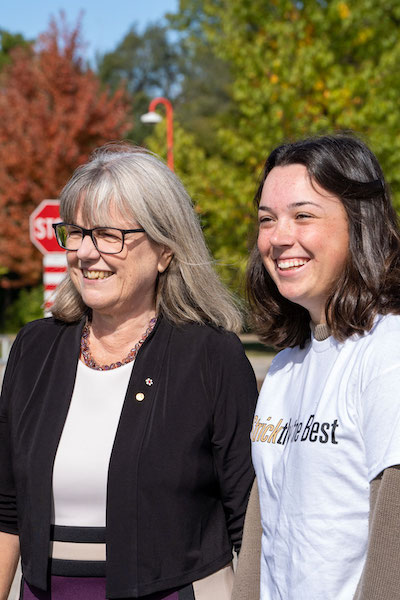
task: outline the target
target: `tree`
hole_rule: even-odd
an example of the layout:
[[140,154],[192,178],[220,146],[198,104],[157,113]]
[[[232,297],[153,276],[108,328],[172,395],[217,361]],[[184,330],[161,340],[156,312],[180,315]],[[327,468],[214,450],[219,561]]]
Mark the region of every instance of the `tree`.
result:
[[178,14],[166,14],[170,26],[178,33],[180,49],[180,65],[181,81],[180,88],[174,103],[177,120],[187,131],[193,134],[196,141],[205,150],[207,155],[213,155],[219,151],[215,133],[223,122],[228,122],[234,117],[235,107],[231,94],[232,77],[229,63],[216,54],[204,28],[208,18],[203,9],[203,0],[181,0]]
[[[400,22],[400,6],[397,0],[354,0],[351,4],[341,0],[310,0],[303,2],[286,0],[181,0],[179,13],[173,19],[174,25],[187,30],[186,39],[204,37],[211,51],[227,66],[231,80],[228,90],[231,102],[217,115],[210,115],[208,122],[213,128],[213,152],[208,152],[204,145],[198,146],[199,138],[177,135],[175,150],[176,168],[196,201],[205,226],[205,234],[214,253],[219,260],[220,270],[235,289],[239,287],[248,252],[247,247],[256,223],[252,205],[252,198],[263,162],[272,148],[285,141],[309,135],[351,129],[362,135],[379,157],[394,193],[396,206],[400,208],[400,113],[398,109],[400,42],[398,34]],[[151,139],[152,148],[158,149],[157,142]]]
[[159,24],[153,24],[148,26],[142,34],[138,32],[136,26],[132,26],[122,40],[113,51],[98,57],[97,62],[97,71],[100,79],[114,90],[123,83],[131,97],[132,109],[132,125],[129,137],[140,144],[148,133],[148,129],[140,122],[140,116],[147,112],[149,102],[152,97],[160,95],[165,96],[173,100],[179,88],[180,73],[179,68],[179,47],[169,40],[166,26]]
[[[258,166],[270,149],[285,140],[312,134],[341,129],[354,129],[368,139],[386,167],[386,171],[398,194],[400,174],[397,168],[400,146],[400,140],[397,135],[400,128],[400,115],[398,105],[400,42],[398,34],[400,22],[400,6],[397,0],[355,0],[351,3],[339,0],[297,2],[293,0],[234,0],[203,0],[201,4],[202,12],[202,28],[217,55],[229,63],[233,79],[232,96],[239,114],[238,122],[218,133],[222,149],[238,165],[245,163],[250,170]],[[200,0],[182,0],[181,4],[188,13],[190,7],[198,14]]]
[[121,138],[129,127],[129,106],[123,87],[117,87],[112,94],[106,89],[101,89],[100,81],[91,70],[84,67],[79,53],[81,47],[79,23],[72,31],[61,17],[61,23],[52,20],[48,31],[41,36],[35,47],[16,48],[11,52],[12,62],[1,72],[0,115],[0,208],[2,216],[0,223],[0,266],[8,272],[0,280],[0,287],[19,287],[38,283],[41,276],[41,257],[29,240],[28,217],[40,201],[47,198],[56,198],[74,169],[85,160],[94,148],[108,141]]
[[0,71],[4,65],[11,63],[11,52],[14,48],[19,47],[27,47],[33,44],[33,40],[26,40],[20,33],[14,34],[0,28]]
[[44,292],[43,285],[40,284],[30,288],[23,288],[19,290],[17,295],[16,290],[0,290],[7,295],[15,296],[15,301],[8,303],[3,315],[1,312],[0,331],[3,333],[15,333],[27,323],[35,319],[43,318],[43,308],[42,310]]
[[234,118],[235,106],[231,97],[231,89],[232,79],[229,64],[216,56],[207,40],[190,36],[182,38],[180,42],[181,47],[180,64],[181,80],[178,93],[174,100],[174,105],[176,117],[185,130],[193,135],[196,141],[205,151],[208,156],[218,153],[219,148],[215,133],[223,123],[227,123]]
[[[222,155],[209,156],[204,148],[200,147],[194,134],[188,133],[176,120],[174,129],[175,151],[175,169],[192,197],[202,225],[207,243],[215,260],[216,269],[224,282],[233,292],[243,294],[243,275],[246,263],[248,240],[253,221],[253,213],[251,199],[254,190],[255,182],[244,169],[232,168]],[[152,136],[147,139],[148,147],[166,160],[166,138],[165,123],[161,122],[156,128]]]
[[213,53],[209,43],[198,27],[193,31],[193,23],[189,29],[170,15],[170,24],[179,30],[171,34],[170,28],[162,24],[151,24],[140,34],[136,26],[132,26],[122,40],[113,51],[97,58],[97,72],[102,81],[113,87],[124,82],[132,100],[132,128],[128,136],[137,143],[142,144],[149,133],[149,128],[141,123],[140,116],[148,110],[149,101],[156,96],[164,96],[173,102],[176,117],[188,132],[193,133],[200,144],[210,152],[214,151],[214,117],[227,112],[227,106],[231,104],[229,89],[231,81],[229,70],[226,64]]

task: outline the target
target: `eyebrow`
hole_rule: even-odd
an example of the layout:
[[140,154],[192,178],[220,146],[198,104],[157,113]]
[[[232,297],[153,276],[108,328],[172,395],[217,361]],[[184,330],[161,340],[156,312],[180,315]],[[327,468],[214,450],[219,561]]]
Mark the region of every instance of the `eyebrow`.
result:
[[[319,208],[321,208],[319,204],[309,201],[303,201],[299,202],[290,203],[287,208],[297,208],[302,206],[309,205],[315,206]],[[274,212],[272,211],[274,210],[267,206],[261,205],[260,205],[258,209],[258,210]]]

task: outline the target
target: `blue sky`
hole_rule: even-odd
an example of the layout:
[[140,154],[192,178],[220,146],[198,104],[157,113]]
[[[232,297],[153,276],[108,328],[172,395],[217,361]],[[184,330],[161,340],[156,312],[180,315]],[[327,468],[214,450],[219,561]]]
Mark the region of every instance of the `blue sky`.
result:
[[84,40],[88,45],[86,51],[86,58],[90,60],[95,56],[96,51],[103,53],[114,49],[132,24],[136,23],[141,31],[148,23],[160,20],[166,12],[175,12],[178,7],[178,0],[13,0],[5,0],[0,10],[0,28],[5,29],[13,33],[21,33],[28,38],[36,38],[38,34],[47,29],[51,15],[57,16],[61,8],[66,14],[68,23],[72,25],[76,23],[80,10],[84,11],[82,31]]

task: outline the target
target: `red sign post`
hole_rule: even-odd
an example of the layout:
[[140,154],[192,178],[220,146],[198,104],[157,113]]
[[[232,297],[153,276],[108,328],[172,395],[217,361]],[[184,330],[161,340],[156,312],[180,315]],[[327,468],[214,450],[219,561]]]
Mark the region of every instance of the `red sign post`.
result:
[[51,296],[58,284],[61,282],[65,275],[67,267],[65,250],[61,249],[56,240],[52,226],[53,223],[60,222],[59,207],[59,200],[43,200],[33,212],[30,216],[30,238],[33,244],[44,254],[43,261],[44,304],[45,316],[49,315],[49,309],[52,303]]

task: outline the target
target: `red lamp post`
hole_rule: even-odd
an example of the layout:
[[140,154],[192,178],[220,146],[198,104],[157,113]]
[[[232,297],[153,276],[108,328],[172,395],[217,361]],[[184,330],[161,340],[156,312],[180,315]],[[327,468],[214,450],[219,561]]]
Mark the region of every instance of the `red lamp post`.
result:
[[157,97],[152,100],[149,105],[149,112],[141,116],[142,122],[149,123],[155,123],[160,121],[161,117],[155,111],[156,106],[159,104],[164,104],[166,111],[166,117],[167,151],[167,163],[170,169],[174,172],[173,143],[173,108],[171,102],[164,97]]

